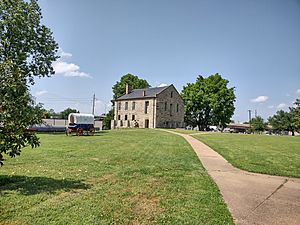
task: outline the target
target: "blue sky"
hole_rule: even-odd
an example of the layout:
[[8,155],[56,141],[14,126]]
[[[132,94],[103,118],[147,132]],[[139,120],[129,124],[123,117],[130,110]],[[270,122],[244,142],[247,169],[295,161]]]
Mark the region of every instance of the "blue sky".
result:
[[111,88],[122,75],[131,73],[145,79],[153,86],[164,84],[174,84],[179,91],[189,82],[195,82],[197,75],[207,76],[217,72],[230,81],[229,86],[236,86],[236,111],[233,118],[237,121],[246,121],[248,117],[247,110],[257,110],[257,114],[266,118],[280,109],[286,110],[300,94],[300,0],[230,0],[226,1],[176,0],[103,0],[39,0],[42,9],[43,23],[51,29],[56,40],[59,44],[61,59],[54,65],[58,74],[50,78],[37,79],[36,85],[30,89],[38,102],[44,103],[45,108],[60,111],[68,107],[76,108],[85,113],[90,113],[92,106],[92,95],[96,94],[96,114],[100,114],[109,109],[112,92]]

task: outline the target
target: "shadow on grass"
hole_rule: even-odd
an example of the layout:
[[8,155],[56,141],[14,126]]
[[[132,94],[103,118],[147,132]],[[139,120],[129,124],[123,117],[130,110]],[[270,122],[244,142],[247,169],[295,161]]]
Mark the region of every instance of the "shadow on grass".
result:
[[[78,136],[80,137],[90,137],[101,136],[105,135],[109,133],[108,131],[97,131],[92,135],[90,135],[85,132],[84,131],[83,135]],[[77,136],[76,132],[74,132],[68,136],[72,137],[77,137]]]
[[59,190],[70,191],[76,189],[81,189],[86,190],[92,187],[90,185],[86,184],[79,180],[64,179],[60,180],[46,177],[38,177],[18,176],[14,176],[0,175],[0,194],[4,194],[5,191],[15,191],[23,195],[33,195],[41,193],[47,193],[51,194]]
[[[48,132],[40,131],[38,132],[37,133],[37,134],[41,134],[56,135],[62,136],[63,135],[67,136],[65,131],[59,132]],[[84,132],[84,134],[82,136],[92,137],[95,136],[101,136],[105,134],[109,133],[109,131],[105,131],[104,130],[100,131],[95,131],[94,135],[90,135],[86,134],[86,132]],[[72,132],[71,135],[68,136],[77,136],[76,132]]]

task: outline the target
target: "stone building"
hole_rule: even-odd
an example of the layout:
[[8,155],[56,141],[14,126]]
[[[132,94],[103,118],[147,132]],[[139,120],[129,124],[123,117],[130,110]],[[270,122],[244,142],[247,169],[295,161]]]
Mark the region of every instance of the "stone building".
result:
[[143,128],[180,128],[184,127],[184,105],[183,100],[173,84],[171,85],[163,87],[159,87],[143,89],[135,89],[131,90],[127,84],[126,86],[126,93],[115,100],[114,101],[114,120],[111,121],[111,125],[112,129],[119,128],[132,128],[136,127]]

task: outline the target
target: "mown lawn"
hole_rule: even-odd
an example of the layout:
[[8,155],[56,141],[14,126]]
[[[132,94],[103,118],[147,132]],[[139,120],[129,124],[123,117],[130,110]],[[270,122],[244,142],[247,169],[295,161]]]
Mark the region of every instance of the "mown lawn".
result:
[[237,134],[231,134],[211,133],[213,134],[197,135],[193,136],[206,144],[222,155],[225,158],[233,165],[244,170],[261,173],[284,176],[295,177],[300,177],[300,137],[284,136],[253,135]]
[[0,224],[143,224],[233,224],[232,218],[216,186],[205,171],[191,148],[181,137],[166,132],[147,129],[149,130],[120,130],[100,133],[95,136],[82,137],[59,135],[40,135],[42,146],[36,149],[24,149],[21,156],[16,158],[5,161],[4,167],[0,168]]
[[190,130],[178,129],[168,129],[171,131],[178,132],[176,133],[189,134],[199,134],[204,132],[201,131]]

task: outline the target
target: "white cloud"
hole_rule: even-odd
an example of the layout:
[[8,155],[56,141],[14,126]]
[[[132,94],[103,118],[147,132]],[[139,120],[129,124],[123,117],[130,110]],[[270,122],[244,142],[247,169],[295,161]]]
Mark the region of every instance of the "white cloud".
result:
[[68,77],[81,77],[92,78],[90,74],[84,72],[76,71],[71,71],[73,72],[66,73],[65,76]]
[[297,89],[296,92],[296,94],[300,96],[300,89]]
[[52,65],[56,74],[58,74],[62,75],[66,77],[81,77],[90,78],[92,77],[90,74],[80,71],[80,67],[77,65],[76,64],[67,62],[67,59],[71,58],[73,54],[65,52],[61,49],[59,49],[58,54],[61,58],[60,58],[55,62]]
[[281,109],[286,107],[288,106],[284,103],[280,103],[277,107],[277,109]]
[[63,49],[59,48],[58,52],[58,56],[60,56],[60,60],[63,59],[67,59],[72,57],[72,54],[70,53],[64,52]]
[[62,62],[64,61],[57,61],[59,62],[54,62],[53,66],[56,73],[59,74],[66,74],[72,72],[77,71],[81,68],[79,66],[72,63]]
[[157,86],[158,87],[163,87],[168,86],[168,84],[162,83]]
[[258,103],[266,102],[267,101],[269,97],[267,96],[259,96],[253,99],[251,99],[251,102]]
[[272,105],[268,106],[269,109],[273,109],[274,107],[274,105]]
[[45,90],[41,90],[43,91],[38,91],[34,94],[37,96],[41,96],[49,92]]

